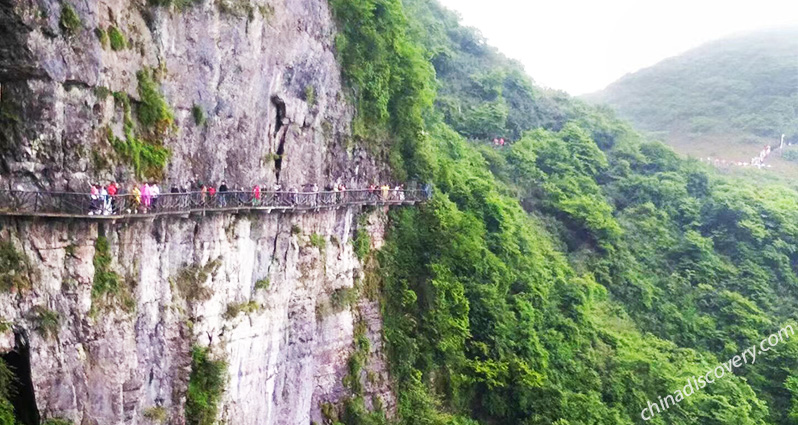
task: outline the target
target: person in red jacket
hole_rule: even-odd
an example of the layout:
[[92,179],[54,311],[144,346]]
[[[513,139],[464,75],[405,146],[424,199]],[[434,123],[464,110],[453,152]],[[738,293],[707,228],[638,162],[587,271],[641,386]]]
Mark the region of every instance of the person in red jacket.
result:
[[212,206],[213,206],[215,202],[216,188],[212,186],[210,186],[207,191],[211,207]]
[[117,182],[113,182],[107,186],[107,192],[109,199],[110,208],[112,212],[116,211],[116,198],[115,198],[118,192],[118,187],[116,183]]
[[253,197],[252,202],[253,206],[258,206],[260,203],[261,195],[261,191],[259,185],[255,185],[253,189]]

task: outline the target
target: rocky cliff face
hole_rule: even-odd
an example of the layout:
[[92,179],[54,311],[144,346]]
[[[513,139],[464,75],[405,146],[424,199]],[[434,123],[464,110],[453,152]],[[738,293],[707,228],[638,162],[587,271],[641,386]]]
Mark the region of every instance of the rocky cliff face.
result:
[[[248,188],[251,183],[297,185],[340,179],[351,186],[372,172],[365,154],[347,142],[352,110],[346,103],[334,54],[334,26],[325,0],[246,0],[182,1],[182,6],[154,6],[142,0],[94,0],[75,2],[55,0],[0,0],[0,34],[4,41],[0,49],[0,87],[1,91],[0,142],[3,152],[0,173],[9,184],[57,189],[84,190],[91,179],[127,181],[136,176],[131,165],[115,152],[107,137],[109,127],[117,138],[125,138],[125,111],[119,95],[130,97],[133,110],[131,128],[137,137],[162,144],[172,152],[166,174],[168,183],[183,184],[194,178],[217,184],[223,179]],[[138,72],[153,73],[166,102],[174,112],[174,123],[164,132],[153,132],[135,118],[142,96]],[[64,22],[64,14],[78,17],[71,25]],[[199,124],[193,113],[196,108],[206,122]]]
[[[359,373],[369,406],[378,399],[390,414],[394,404],[381,350],[379,305],[355,290],[364,274],[350,242],[358,223],[366,223],[376,245],[383,235],[384,213],[372,212],[359,221],[359,209],[343,209],[303,214],[212,215],[109,222],[18,218],[0,218],[0,261],[19,267],[0,275],[0,355],[17,367],[22,389],[15,406],[30,419],[61,417],[80,424],[184,423],[192,347],[208,347],[210,358],[227,362],[218,417],[225,424],[305,424],[323,421],[322,406],[339,402],[350,393],[343,384],[357,335],[370,339],[366,372]],[[171,154],[161,176],[167,185],[199,180],[216,184],[224,179],[236,186],[283,184],[284,188],[339,181],[351,187],[363,186],[386,172],[380,162],[352,143],[348,134],[353,108],[346,103],[334,54],[334,26],[325,0],[243,0],[185,1],[159,6],[143,1],[108,0],[0,0],[0,184],[3,188],[85,190],[91,181],[120,181],[124,185],[146,177],[112,140],[134,140],[168,149]],[[151,75],[159,94],[173,112],[168,126],[152,129],[138,112],[147,101],[139,73]]]
[[[105,224],[78,222],[4,220],[0,238],[10,241],[31,266],[23,272],[30,284],[0,295],[0,316],[14,325],[4,332],[2,352],[12,351],[15,331],[30,349],[30,375],[39,413],[44,417],[62,417],[81,424],[150,423],[143,417],[155,407],[164,407],[170,423],[183,423],[184,407],[191,363],[190,352],[193,345],[210,347],[212,357],[226,361],[228,366],[220,417],[226,423],[257,424],[306,424],[323,419],[320,409],[325,403],[336,403],[349,394],[343,384],[356,326],[362,326],[371,343],[369,380],[360,375],[367,393],[379,398],[389,411],[394,405],[382,359],[378,303],[367,299],[347,298],[363,274],[350,242],[354,211],[343,209],[314,214],[233,216],[225,215]],[[110,269],[119,276],[121,290],[97,296],[99,234],[109,242]],[[57,324],[46,334],[46,314],[57,313]],[[383,221],[379,213],[370,215],[376,234]]]

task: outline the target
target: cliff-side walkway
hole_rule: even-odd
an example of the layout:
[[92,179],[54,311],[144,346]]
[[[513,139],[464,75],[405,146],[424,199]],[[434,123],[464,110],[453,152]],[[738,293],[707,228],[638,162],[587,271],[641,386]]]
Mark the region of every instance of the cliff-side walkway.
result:
[[423,190],[409,190],[393,189],[386,191],[378,190],[357,190],[302,192],[284,191],[276,192],[262,191],[258,199],[253,192],[234,191],[212,194],[197,192],[161,194],[149,200],[129,194],[109,196],[94,195],[83,193],[0,190],[0,215],[63,218],[78,218],[104,220],[113,220],[137,218],[150,218],[168,215],[184,215],[223,212],[235,213],[240,212],[304,212],[353,206],[387,206],[412,205],[429,199],[430,193]]

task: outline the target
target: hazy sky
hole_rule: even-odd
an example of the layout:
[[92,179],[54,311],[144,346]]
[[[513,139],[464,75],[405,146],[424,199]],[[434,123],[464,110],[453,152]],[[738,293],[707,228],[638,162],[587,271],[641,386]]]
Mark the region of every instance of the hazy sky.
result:
[[521,61],[530,75],[541,85],[564,90],[575,95],[599,90],[620,77],[706,42],[733,33],[768,27],[798,24],[798,1],[794,0],[591,0],[438,0],[447,7],[460,13],[464,24],[478,28],[490,43],[507,55]]

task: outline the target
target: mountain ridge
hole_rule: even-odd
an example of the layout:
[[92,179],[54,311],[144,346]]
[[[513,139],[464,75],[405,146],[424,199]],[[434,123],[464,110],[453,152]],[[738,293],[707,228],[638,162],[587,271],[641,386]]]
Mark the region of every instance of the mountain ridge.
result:
[[[775,145],[783,133],[787,143],[798,143],[798,27],[791,26],[765,29],[738,34],[709,42],[683,53],[663,60],[654,65],[626,75],[600,91],[580,96],[588,102],[608,105],[616,110],[619,116],[632,122],[637,128],[663,140],[681,153],[696,157],[721,157],[732,161],[747,160],[766,144]],[[773,165],[783,169],[794,167],[784,161],[776,160]]]

